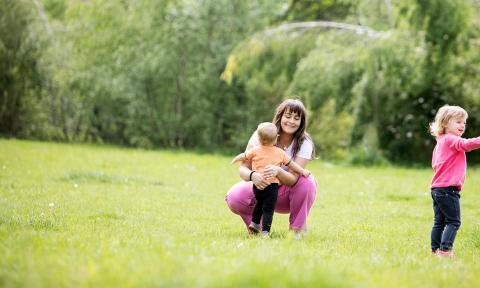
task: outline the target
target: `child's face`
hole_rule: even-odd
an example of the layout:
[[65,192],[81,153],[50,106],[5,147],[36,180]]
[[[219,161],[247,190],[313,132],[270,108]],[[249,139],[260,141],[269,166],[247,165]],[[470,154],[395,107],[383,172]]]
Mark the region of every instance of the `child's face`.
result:
[[301,122],[301,117],[297,113],[291,112],[287,109],[282,116],[281,121],[281,128],[284,133],[289,134],[293,134],[299,129]]
[[466,118],[464,117],[457,117],[455,118],[451,118],[445,127],[445,132],[451,134],[458,136],[462,136],[465,131],[466,127]]

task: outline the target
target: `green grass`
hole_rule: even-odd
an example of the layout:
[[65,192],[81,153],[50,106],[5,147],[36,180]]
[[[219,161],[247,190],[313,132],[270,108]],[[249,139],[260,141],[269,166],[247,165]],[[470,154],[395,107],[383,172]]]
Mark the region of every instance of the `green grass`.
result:
[[309,219],[309,233],[302,241],[294,240],[288,232],[288,215],[275,214],[271,239],[264,240],[248,236],[240,218],[229,211],[224,201],[224,195],[231,185],[238,181],[237,166],[230,166],[228,157],[169,151],[149,151],[85,145],[70,145],[9,140],[0,140],[0,287],[287,287],[478,287],[480,272],[480,217],[479,170],[470,168],[462,198],[462,225],[455,244],[457,258],[453,261],[429,256],[429,236],[433,215],[428,187],[432,172],[428,169],[343,167],[316,161],[308,167],[317,178],[319,191]]

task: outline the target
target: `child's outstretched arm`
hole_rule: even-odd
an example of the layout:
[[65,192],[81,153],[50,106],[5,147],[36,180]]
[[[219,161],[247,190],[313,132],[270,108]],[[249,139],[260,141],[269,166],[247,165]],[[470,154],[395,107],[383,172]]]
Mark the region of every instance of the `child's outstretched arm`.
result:
[[308,170],[303,168],[292,160],[290,160],[288,164],[287,162],[287,166],[295,172],[304,176],[307,177],[311,174]]
[[244,153],[241,153],[236,156],[231,162],[231,164],[233,164],[237,162],[242,162],[246,160],[247,159],[245,151]]
[[458,151],[462,151],[469,152],[480,148],[480,137],[472,138],[468,139],[452,136],[454,137],[449,137],[452,139],[448,139],[452,142],[449,144],[453,147]]

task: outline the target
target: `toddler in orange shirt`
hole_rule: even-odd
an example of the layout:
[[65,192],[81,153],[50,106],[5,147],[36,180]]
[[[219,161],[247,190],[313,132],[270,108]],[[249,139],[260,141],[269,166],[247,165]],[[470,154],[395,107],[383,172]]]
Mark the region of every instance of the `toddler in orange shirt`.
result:
[[[231,163],[242,162],[248,160],[252,162],[252,171],[262,173],[268,165],[287,166],[295,172],[306,177],[310,175],[309,171],[303,168],[296,163],[281,149],[275,146],[277,139],[277,128],[273,123],[265,122],[258,125],[257,130],[258,137],[261,145],[258,146],[244,153],[239,154],[233,159]],[[275,177],[268,178],[270,184],[265,189],[261,190],[254,185],[253,190],[256,200],[256,204],[252,216],[252,221],[248,228],[251,233],[256,234],[262,230],[262,234],[265,238],[269,236],[275,205],[278,195],[279,179]],[[260,227],[260,221],[262,218],[262,227]]]

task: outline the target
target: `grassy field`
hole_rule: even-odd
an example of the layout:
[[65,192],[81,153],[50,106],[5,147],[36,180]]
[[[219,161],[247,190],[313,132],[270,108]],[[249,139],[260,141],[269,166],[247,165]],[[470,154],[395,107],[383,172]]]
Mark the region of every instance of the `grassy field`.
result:
[[319,184],[317,199],[309,217],[309,232],[303,240],[294,240],[288,230],[288,215],[275,214],[271,240],[248,236],[240,218],[230,212],[224,202],[224,195],[231,185],[238,181],[237,166],[230,166],[228,157],[169,151],[150,151],[83,145],[69,145],[0,139],[0,287],[7,287],[346,287],[480,287],[480,174],[478,169],[470,169],[462,198],[462,225],[455,244],[457,258],[453,260],[435,258],[429,254],[429,236],[433,215],[428,188],[431,173],[430,169],[376,168],[343,167],[316,161],[309,166]]

